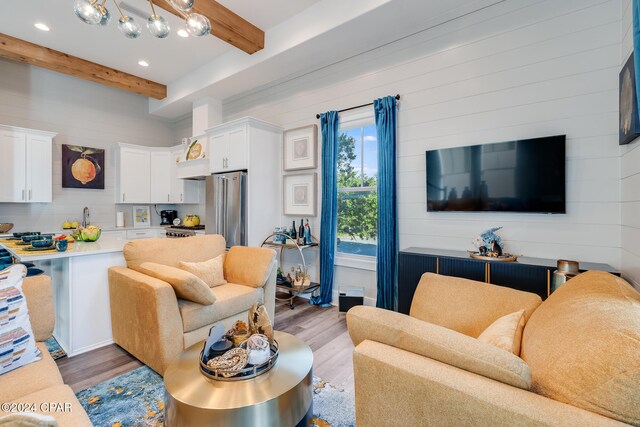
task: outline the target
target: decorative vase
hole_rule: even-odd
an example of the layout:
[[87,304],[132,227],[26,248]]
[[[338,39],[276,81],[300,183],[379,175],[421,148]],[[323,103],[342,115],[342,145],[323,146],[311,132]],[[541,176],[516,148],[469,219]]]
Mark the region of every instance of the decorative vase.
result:
[[574,277],[580,274],[579,269],[579,264],[577,261],[563,260],[557,260],[557,269],[553,273],[551,282],[550,293],[553,293],[556,289],[569,280]]

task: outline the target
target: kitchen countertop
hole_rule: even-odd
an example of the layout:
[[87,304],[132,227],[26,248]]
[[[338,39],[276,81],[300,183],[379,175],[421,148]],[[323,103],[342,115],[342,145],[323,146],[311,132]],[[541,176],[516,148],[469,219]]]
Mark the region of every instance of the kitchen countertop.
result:
[[45,260],[65,258],[118,252],[122,252],[124,246],[129,240],[103,234],[97,242],[76,242],[72,245],[70,245],[68,250],[64,252],[47,253],[38,255],[38,251],[28,255],[15,253],[15,248],[8,247],[0,243],[0,245],[9,251],[17,259],[22,262],[31,261],[41,261]]

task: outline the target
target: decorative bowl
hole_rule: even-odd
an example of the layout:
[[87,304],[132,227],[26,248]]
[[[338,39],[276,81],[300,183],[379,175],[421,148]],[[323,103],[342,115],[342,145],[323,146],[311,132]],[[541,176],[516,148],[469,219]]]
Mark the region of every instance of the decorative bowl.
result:
[[52,241],[53,239],[53,235],[48,234],[46,235],[39,234],[35,235],[30,235],[22,236],[21,238],[23,242],[28,243],[29,243],[35,240],[48,240]]
[[41,248],[48,247],[52,246],[53,242],[53,240],[49,239],[42,239],[40,240],[32,240],[31,242],[31,246],[35,248]]
[[81,240],[85,242],[94,242],[98,240],[100,238],[101,234],[101,228],[97,227],[93,227],[95,228],[89,228],[79,229],[79,240]]
[[13,235],[14,237],[19,238],[24,237],[22,236],[37,235],[42,234],[39,232],[14,232]]
[[13,228],[14,224],[12,223],[0,223],[0,233],[6,233],[10,231]]

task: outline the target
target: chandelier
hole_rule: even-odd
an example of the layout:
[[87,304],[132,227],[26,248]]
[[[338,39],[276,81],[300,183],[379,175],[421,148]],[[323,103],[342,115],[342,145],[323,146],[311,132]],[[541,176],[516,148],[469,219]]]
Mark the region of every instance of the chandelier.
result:
[[[211,25],[208,18],[198,13],[188,13],[193,7],[195,0],[170,0],[170,3],[179,14],[185,19],[186,29],[189,34],[196,37],[201,37],[210,33],[211,29]],[[108,25],[111,19],[110,13],[105,6],[107,0],[75,0],[74,5],[74,11],[78,18],[87,24],[104,26]],[[151,34],[158,38],[164,38],[168,36],[170,32],[170,26],[166,19],[156,13],[152,0],[148,0],[151,8],[151,14],[147,21],[147,27]],[[118,29],[128,38],[135,39],[141,35],[141,27],[133,18],[124,14],[121,9],[116,0],[113,1],[120,15],[118,22]]]

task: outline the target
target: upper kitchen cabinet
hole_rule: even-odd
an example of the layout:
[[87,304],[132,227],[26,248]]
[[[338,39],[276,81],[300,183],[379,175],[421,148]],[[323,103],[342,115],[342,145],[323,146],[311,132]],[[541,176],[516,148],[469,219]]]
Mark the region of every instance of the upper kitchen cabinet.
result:
[[233,125],[226,124],[212,129],[209,133],[210,167],[212,173],[241,170],[248,168],[248,157],[247,159],[249,140],[248,138],[249,134],[248,123],[244,120],[237,122],[231,122]]
[[[116,148],[116,169],[117,173],[116,184],[116,203],[151,203],[151,154],[150,150],[135,146],[131,146],[124,144],[119,144]],[[169,192],[165,191],[165,201],[167,193]],[[167,176],[169,171],[166,170]]]
[[167,151],[150,151],[150,203],[171,203],[171,186],[172,182],[171,169],[171,153]]
[[0,125],[0,142],[3,154],[0,158],[0,202],[35,203],[45,203],[52,202],[52,141],[56,134],[50,132]]

